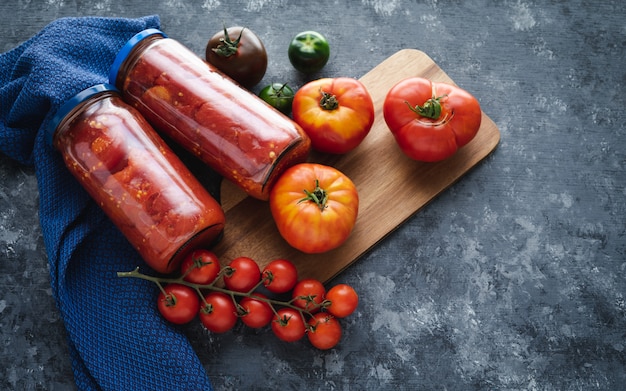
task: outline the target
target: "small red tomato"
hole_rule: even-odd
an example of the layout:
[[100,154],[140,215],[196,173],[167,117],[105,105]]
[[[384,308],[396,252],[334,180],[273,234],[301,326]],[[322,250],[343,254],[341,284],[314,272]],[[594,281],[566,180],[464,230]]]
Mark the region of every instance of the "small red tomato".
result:
[[342,318],[348,316],[354,312],[358,305],[358,296],[355,290],[350,286],[346,284],[338,284],[338,285],[331,287],[325,295],[325,300],[327,304],[325,307],[328,312],[338,318]]
[[196,291],[188,286],[180,284],[173,283],[164,287],[164,291],[161,291],[158,297],[158,308],[163,317],[174,324],[184,324],[190,322],[197,315],[199,307],[200,300]]
[[288,260],[284,259],[277,259],[270,262],[264,269],[262,274],[264,286],[270,291],[274,293],[284,293],[293,289],[298,280],[298,275],[297,270],[294,264]]
[[316,313],[308,322],[308,331],[307,335],[311,344],[318,349],[325,350],[332,348],[337,345],[341,338],[342,334],[342,329],[340,324],[334,316],[326,313]]
[[313,279],[303,279],[297,283],[292,292],[293,304],[294,305],[307,311],[313,313],[318,312],[325,297],[325,288],[319,280]]
[[383,108],[384,118],[398,145],[405,155],[412,159],[427,162],[433,162],[440,161],[452,156],[457,150],[471,141],[477,133],[481,124],[482,112],[478,101],[468,92],[456,86],[445,83],[436,83],[424,78],[412,77],[401,81],[391,88],[384,101]]
[[204,327],[210,331],[216,333],[223,333],[233,328],[237,321],[237,311],[234,303],[231,297],[221,292],[212,292],[204,297],[205,303],[203,303],[199,313],[200,320]]
[[238,257],[231,261],[224,276],[224,283],[228,289],[239,292],[248,292],[254,289],[261,280],[261,272],[257,263],[252,259],[248,257]]
[[285,307],[278,310],[272,321],[271,326],[273,332],[280,340],[288,342],[294,342],[300,340],[306,334],[306,326],[302,315],[295,309]]
[[260,328],[265,326],[272,320],[274,313],[268,303],[257,298],[265,298],[267,297],[259,293],[256,293],[251,296],[244,297],[240,302],[240,306],[243,311],[240,315],[242,322],[249,327],[254,328]]
[[220,271],[220,266],[218,258],[213,252],[202,249],[192,251],[181,263],[181,271],[184,280],[196,284],[207,285],[212,283],[217,277]]
[[337,154],[347,153],[358,146],[368,134],[374,122],[374,106],[372,98],[364,85],[358,80],[346,77],[324,78],[312,81],[301,87],[295,94],[292,106],[292,114],[294,121],[300,125],[311,139],[312,147],[321,152]]

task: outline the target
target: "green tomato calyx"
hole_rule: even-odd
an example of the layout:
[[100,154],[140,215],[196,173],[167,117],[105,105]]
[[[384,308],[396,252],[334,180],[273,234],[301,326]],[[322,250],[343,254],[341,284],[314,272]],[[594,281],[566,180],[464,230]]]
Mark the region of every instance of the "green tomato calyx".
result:
[[276,98],[281,99],[289,99],[293,97],[293,93],[287,84],[287,83],[282,84],[282,85],[279,83],[275,83],[269,88],[271,96],[273,94]]
[[245,26],[240,32],[238,37],[234,42],[230,39],[226,26],[224,26],[224,37],[219,39],[220,43],[216,48],[212,48],[213,52],[214,52],[220,56],[225,57],[229,57],[237,53],[238,48]]
[[166,293],[164,297],[165,305],[168,307],[173,307],[177,305],[178,300],[175,294],[173,293]]
[[306,189],[303,190],[306,196],[298,201],[298,204],[304,202],[314,202],[319,208],[322,212],[327,206],[328,197],[328,193],[323,189],[319,185],[319,180],[315,179],[315,187],[313,191],[310,191]]
[[337,109],[339,106],[339,102],[336,97],[336,96],[330,93],[323,91],[320,89],[321,95],[322,93],[322,97],[320,100],[320,107],[325,110],[331,111]]
[[304,34],[298,38],[298,43],[300,43],[300,50],[304,52],[311,53],[315,53],[317,48],[321,43],[320,39],[318,36],[311,33],[307,33],[309,34]]
[[410,110],[423,117],[434,119],[438,119],[441,115],[442,110],[440,100],[448,95],[443,95],[439,97],[434,97],[434,96],[426,101],[423,106],[417,105],[414,108],[408,101],[404,101],[410,109]]

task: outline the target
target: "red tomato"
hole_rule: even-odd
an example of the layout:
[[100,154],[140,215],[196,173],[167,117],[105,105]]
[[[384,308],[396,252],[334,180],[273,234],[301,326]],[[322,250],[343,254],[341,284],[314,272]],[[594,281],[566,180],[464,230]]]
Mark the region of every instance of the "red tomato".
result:
[[205,303],[203,303],[199,313],[201,323],[210,331],[216,333],[223,333],[233,328],[236,323],[238,318],[236,308],[232,298],[228,295],[221,292],[212,292],[204,297]]
[[328,312],[338,318],[342,318],[348,316],[354,312],[358,305],[358,296],[355,290],[350,286],[346,284],[338,284],[338,285],[331,287],[325,295],[325,300],[327,304],[325,307]]
[[325,78],[312,81],[300,88],[295,94],[292,106],[292,115],[295,122],[299,124],[310,137],[313,148],[321,152],[338,154],[347,153],[359,145],[369,132],[374,122],[374,107],[372,99],[365,86],[359,81],[352,78],[341,77],[337,78]]
[[298,280],[298,275],[297,270],[294,264],[288,260],[282,259],[277,259],[270,262],[264,269],[262,274],[265,288],[274,293],[284,293],[293,289]]
[[313,346],[319,349],[325,350],[335,347],[340,340],[342,335],[342,329],[340,324],[334,316],[324,313],[316,313],[308,322],[308,331],[307,335],[310,342]]
[[297,310],[286,307],[278,310],[273,319],[271,326],[273,332],[280,340],[288,342],[294,342],[300,340],[306,334],[306,326],[302,315]]
[[445,83],[436,83],[427,79],[415,77],[398,82],[388,93],[383,104],[383,112],[385,120],[403,153],[415,160],[429,162],[441,161],[453,155],[458,149],[471,141],[475,136],[480,128],[482,112],[478,101],[466,91],[456,86]]
[[265,298],[267,297],[259,293],[256,293],[251,296],[244,297],[240,302],[240,306],[243,312],[240,316],[243,323],[252,328],[260,328],[265,326],[272,320],[274,313],[270,305],[266,302],[262,300],[258,300],[257,298]]
[[195,317],[198,312],[200,300],[196,291],[185,285],[172,283],[164,287],[164,292],[159,293],[157,305],[160,312],[165,319],[175,324],[184,324],[189,322]]
[[224,277],[224,283],[228,289],[239,292],[248,292],[254,289],[261,280],[261,273],[258,264],[252,259],[248,257],[238,257],[231,261]]
[[324,301],[326,291],[324,285],[319,281],[315,279],[303,279],[297,283],[293,290],[292,295],[293,300],[292,304],[309,312],[314,313],[320,310],[322,302]]
[[359,199],[357,190],[353,182],[344,174],[333,167],[312,163],[302,163],[293,166],[286,170],[277,181],[271,190],[269,200],[271,213],[281,236],[293,247],[305,253],[322,253],[336,248],[345,242],[351,233],[356,222],[358,211]]
[[181,263],[181,272],[185,281],[197,284],[206,285],[211,284],[217,277],[221,269],[218,258],[213,252],[202,249],[192,251]]

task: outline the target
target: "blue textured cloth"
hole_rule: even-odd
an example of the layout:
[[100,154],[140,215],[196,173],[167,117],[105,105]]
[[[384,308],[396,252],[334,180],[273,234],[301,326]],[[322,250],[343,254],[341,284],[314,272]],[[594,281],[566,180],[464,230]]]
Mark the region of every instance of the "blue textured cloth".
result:
[[155,306],[157,289],[154,284],[143,280],[117,277],[116,272],[131,270],[144,263],[126,240],[66,169],[59,153],[46,143],[45,127],[60,105],[80,91],[95,84],[106,82],[109,69],[118,51],[129,38],[145,28],[160,27],[158,15],[137,19],[109,18],[64,18],[52,22],[36,35],[16,48],[0,55],[0,152],[24,164],[34,165],[40,193],[40,222],[47,252],[53,293],[68,333],[68,341],[77,388],[84,390],[212,390],[207,374],[183,333],[163,320]]

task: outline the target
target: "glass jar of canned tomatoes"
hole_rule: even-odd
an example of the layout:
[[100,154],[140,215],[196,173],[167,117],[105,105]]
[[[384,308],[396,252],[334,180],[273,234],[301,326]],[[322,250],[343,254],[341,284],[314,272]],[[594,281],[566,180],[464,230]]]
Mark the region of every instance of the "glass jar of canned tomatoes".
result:
[[171,150],[139,112],[124,102],[118,90],[113,85],[101,84],[83,90],[63,104],[52,119],[48,128],[49,142],[59,150],[68,169],[136,249],[148,265],[158,272],[167,273],[174,271],[189,251],[199,247],[209,246],[219,239],[223,231],[225,217],[220,205],[206,190]]
[[292,120],[268,105],[254,94],[239,85],[177,41],[168,37],[160,30],[148,29],[134,36],[119,52],[111,68],[109,82],[121,90],[125,100],[143,114],[156,130],[173,140],[192,153],[214,170],[237,185],[249,195],[258,199],[268,200],[270,188],[283,171],[291,165],[305,161],[310,151],[310,140],[304,131]]

